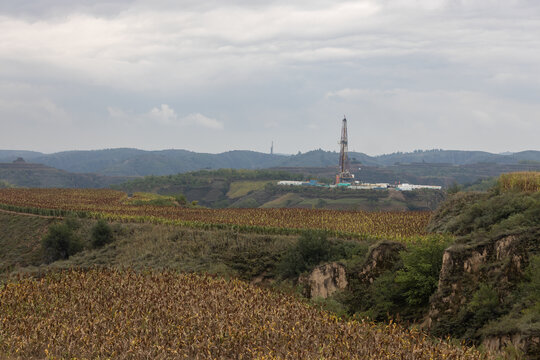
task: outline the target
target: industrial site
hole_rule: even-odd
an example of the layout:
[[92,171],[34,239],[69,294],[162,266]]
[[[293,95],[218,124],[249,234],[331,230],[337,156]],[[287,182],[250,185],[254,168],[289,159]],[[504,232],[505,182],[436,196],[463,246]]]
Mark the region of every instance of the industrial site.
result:
[[[412,184],[408,183],[401,183],[398,179],[394,184],[386,183],[366,183],[361,181],[360,178],[356,178],[351,168],[348,156],[348,143],[347,120],[345,116],[342,121],[341,139],[339,143],[340,144],[339,169],[335,177],[335,184],[329,184],[321,183],[316,180],[302,181],[279,181],[277,184],[281,186],[308,186],[317,187],[336,188],[336,187],[354,190],[370,190],[393,189],[400,191],[410,191],[420,189],[426,189],[441,190],[442,186]],[[272,145],[272,152],[273,150],[273,143]]]

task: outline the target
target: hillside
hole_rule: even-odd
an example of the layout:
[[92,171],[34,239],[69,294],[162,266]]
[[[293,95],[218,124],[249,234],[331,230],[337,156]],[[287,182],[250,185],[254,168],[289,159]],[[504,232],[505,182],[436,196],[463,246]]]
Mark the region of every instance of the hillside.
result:
[[130,177],[123,176],[113,177],[96,174],[70,173],[66,171],[39,164],[29,163],[0,163],[0,187],[4,186],[31,187],[45,188],[49,187],[66,188],[100,188],[107,187],[113,184],[118,184],[126,181]]
[[0,229],[2,229],[0,236],[0,268],[0,274],[29,266],[36,266],[42,263],[43,256],[40,244],[40,238],[46,233],[48,228],[54,221],[55,219],[32,216],[16,215],[0,211]]
[[[485,180],[492,180],[503,173],[525,171],[540,171],[540,164],[503,164],[483,163],[467,165],[459,165],[428,163],[413,163],[411,164],[402,164],[383,166],[368,166],[356,164],[352,171],[357,179],[364,182],[373,183],[383,182],[392,184],[399,183],[407,183],[433,185],[448,187],[455,183],[470,185],[481,182]],[[299,173],[326,181],[332,181],[336,173],[336,167],[320,167],[316,168],[296,167],[276,167],[275,170],[286,171],[292,173]]]
[[514,153],[506,155],[487,153],[489,152],[475,151],[437,150],[429,150],[427,151],[417,151],[410,153],[397,153],[377,156],[378,163],[382,165],[392,165],[396,163],[443,163],[457,165],[467,165],[481,163],[516,164],[522,161],[539,161],[540,155],[540,151],[526,151]]
[[[0,222],[12,228],[0,237],[3,246],[11,250],[2,259],[5,278],[23,272],[42,272],[49,269],[86,268],[96,266],[142,269],[175,270],[233,276],[271,287],[294,289],[337,314],[382,321],[392,318],[419,324],[436,336],[448,335],[497,350],[522,351],[531,359],[538,353],[539,309],[540,250],[537,239],[540,234],[540,185],[538,173],[506,174],[489,193],[455,194],[437,210],[431,221],[430,230],[441,234],[425,234],[426,215],[400,212],[388,217],[382,213],[369,214],[312,210],[278,211],[283,215],[272,226],[286,229],[290,220],[296,223],[304,220],[309,229],[317,228],[319,223],[325,226],[356,226],[362,221],[371,228],[362,236],[347,241],[344,233],[303,231],[299,233],[256,227],[261,218],[269,225],[274,213],[256,209],[219,212],[196,208],[184,210],[169,206],[118,204],[110,201],[125,199],[125,195],[109,190],[46,191],[40,190],[2,190],[6,195],[5,201],[26,202],[30,205],[74,210],[103,208],[100,217],[107,217],[106,211],[116,211],[118,216],[108,217],[132,222],[111,224],[112,243],[96,246],[92,235],[97,222],[79,211],[80,219],[52,220],[23,215],[0,213]],[[73,241],[79,243],[79,252],[49,264],[41,245],[44,232],[54,222],[73,232]],[[406,238],[381,236],[375,227],[403,229],[422,217],[422,227],[414,230],[415,235]],[[261,179],[252,178],[258,172],[240,171],[251,186],[229,188],[229,196],[240,198],[249,194]],[[159,222],[159,213],[171,215],[177,212],[193,215],[196,222]],[[215,222],[231,214],[234,224],[249,222],[249,227],[236,226],[216,227],[201,225],[201,221]],[[347,278],[337,289],[329,287],[340,276]],[[125,214],[145,214],[144,218],[131,218]],[[325,300],[315,297],[322,286]]]
[[[299,180],[310,179],[309,175],[287,172],[301,170],[298,168],[283,168],[279,170],[204,170],[196,172],[158,177],[151,176],[112,186],[127,193],[144,192],[150,192],[165,195],[174,195],[183,194],[189,202],[196,201],[201,205],[214,208],[236,207],[289,208],[322,208],[333,209],[397,211],[408,210],[434,210],[444,198],[444,193],[440,191],[417,191],[409,192],[360,190],[356,191],[324,188],[277,186],[277,180]],[[318,173],[320,178],[326,177],[334,169],[322,168],[301,169]]]
[[[278,167],[336,167],[338,162],[338,152],[317,150],[291,155],[273,155],[251,151],[231,151],[218,154],[197,153],[185,150],[146,151],[135,149],[114,149],[83,151],[70,151],[48,154],[32,152],[0,150],[0,162],[10,162],[21,156],[29,161],[76,173],[97,173],[110,176],[128,176],[167,175],[203,169],[233,168],[238,169],[252,169]],[[485,152],[468,151],[433,150],[372,156],[352,151],[349,155],[352,163],[364,166],[380,167],[398,164],[427,163],[431,164],[468,165],[480,163],[519,165],[524,166],[528,165],[540,167],[540,151],[527,151],[506,155],[493,154]]]
[[42,280],[22,280],[0,290],[0,309],[7,316],[0,326],[0,356],[32,358],[106,358],[113,357],[121,359],[176,358],[209,359],[255,358],[296,359],[388,359],[388,354],[401,359],[425,360],[444,357],[459,360],[489,358],[477,351],[453,345],[448,341],[432,342],[416,331],[409,331],[395,325],[377,326],[364,322],[340,320],[291,296],[273,292],[236,280],[229,281],[202,275],[178,274],[165,271],[157,273],[95,269],[87,272],[77,271],[46,275]]
[[[519,174],[503,177],[489,193],[459,193],[451,197],[433,216],[429,230],[453,234],[457,236],[456,244],[445,250],[437,292],[432,298],[426,324],[436,335],[447,334],[465,339],[476,339],[493,348],[507,340],[527,353],[529,359],[538,359],[540,352],[540,242],[540,173],[521,174],[528,178],[527,184],[519,180]],[[529,192],[517,190],[526,186],[535,190]]]

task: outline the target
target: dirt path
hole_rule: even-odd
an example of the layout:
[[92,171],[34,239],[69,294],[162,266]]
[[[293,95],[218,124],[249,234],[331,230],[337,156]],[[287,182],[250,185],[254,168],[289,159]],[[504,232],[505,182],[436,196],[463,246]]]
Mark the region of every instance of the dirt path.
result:
[[47,219],[63,219],[63,217],[57,216],[48,216],[35,214],[20,212],[12,211],[1,209],[0,208],[0,213],[4,213],[11,214],[27,216],[42,218]]

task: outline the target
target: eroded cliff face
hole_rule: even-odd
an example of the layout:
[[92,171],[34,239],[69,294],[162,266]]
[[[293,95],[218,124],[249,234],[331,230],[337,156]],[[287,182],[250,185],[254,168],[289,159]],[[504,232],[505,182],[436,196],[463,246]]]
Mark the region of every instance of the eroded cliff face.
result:
[[472,294],[480,282],[495,282],[501,296],[509,292],[521,278],[527,261],[527,253],[524,249],[518,236],[510,235],[498,239],[494,241],[487,241],[473,246],[457,244],[447,249],[443,256],[442,268],[440,274],[438,288],[432,299],[430,309],[425,327],[431,328],[433,324],[438,322],[443,314],[448,315],[457,314],[465,303],[471,300]]
[[482,342],[482,346],[487,350],[493,352],[497,352],[506,347],[511,346],[519,350],[524,354],[526,354],[527,358],[533,360],[540,359],[540,336],[536,335],[528,334],[515,333],[511,334],[486,337]]
[[[447,249],[444,254],[437,291],[431,298],[429,312],[423,324],[425,329],[434,331],[436,335],[443,336],[445,331],[449,330],[448,324],[457,319],[462,322],[463,314],[481,283],[489,285],[497,294],[499,303],[503,304],[506,297],[512,293],[523,278],[523,274],[528,262],[531,249],[538,248],[540,239],[535,243],[531,243],[531,237],[518,234],[504,235],[491,239],[487,238],[471,244],[456,244]],[[491,350],[499,350],[510,343],[514,346],[524,351],[531,348],[531,343],[536,337],[532,334],[508,334],[482,339]]]
[[317,297],[326,298],[339,290],[345,289],[348,283],[345,268],[345,266],[336,262],[321,265],[312,270],[310,274],[299,279],[299,282],[305,285],[307,297],[313,298]]
[[336,262],[320,265],[315,268],[307,275],[301,276],[298,281],[304,288],[304,295],[310,298],[319,297],[326,298],[339,290],[346,289],[350,279],[354,276],[354,280],[369,285],[380,275],[386,271],[394,269],[399,260],[400,252],[405,249],[404,245],[400,243],[388,241],[381,241],[371,247],[365,261],[360,269],[356,269],[347,274],[345,266]]
[[394,268],[400,257],[400,251],[404,251],[406,247],[400,243],[387,241],[383,241],[376,244],[370,249],[365,262],[362,268],[357,275],[360,281],[367,284],[371,284],[377,277],[386,271]]

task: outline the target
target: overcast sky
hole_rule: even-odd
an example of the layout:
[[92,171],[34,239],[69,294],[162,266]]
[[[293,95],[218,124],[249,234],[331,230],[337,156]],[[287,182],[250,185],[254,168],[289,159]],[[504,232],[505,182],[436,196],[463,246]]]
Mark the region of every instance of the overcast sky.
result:
[[214,153],[239,149],[269,152],[272,139],[276,153],[293,153],[315,149],[337,150],[343,114],[349,122],[349,149],[372,155],[431,148],[495,151],[540,150],[540,0],[297,0],[151,0],[19,0],[0,1],[0,149],[23,149],[47,152],[124,147],[158,150],[172,148]]

